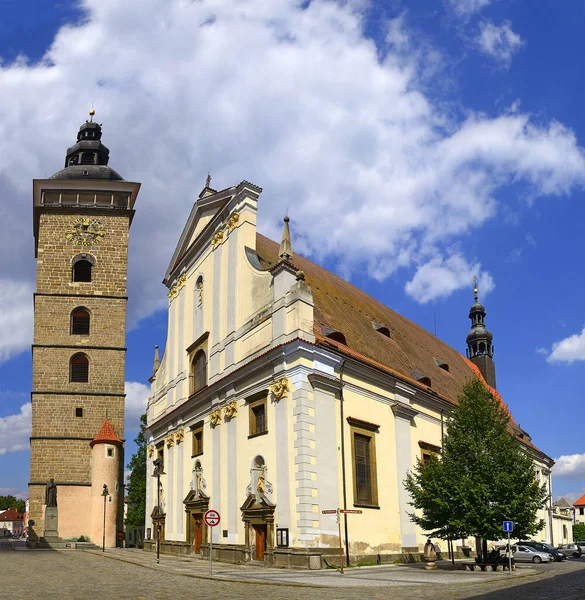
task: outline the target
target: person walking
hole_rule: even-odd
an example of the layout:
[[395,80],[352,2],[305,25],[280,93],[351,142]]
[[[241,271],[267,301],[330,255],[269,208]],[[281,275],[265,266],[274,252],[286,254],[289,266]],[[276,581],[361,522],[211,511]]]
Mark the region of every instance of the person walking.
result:
[[515,571],[516,569],[515,564],[514,553],[512,550],[511,546],[509,544],[506,546],[505,557],[505,564],[511,565],[512,570]]

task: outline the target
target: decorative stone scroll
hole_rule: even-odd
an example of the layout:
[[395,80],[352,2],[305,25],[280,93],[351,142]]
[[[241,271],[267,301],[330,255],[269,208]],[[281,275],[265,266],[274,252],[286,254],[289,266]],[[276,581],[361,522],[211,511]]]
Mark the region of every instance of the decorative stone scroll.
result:
[[186,273],[183,273],[179,278],[177,282],[177,290],[180,291],[186,285],[187,281],[187,277]]
[[179,429],[175,434],[175,442],[177,445],[183,442],[185,433],[184,434],[184,429]]
[[236,212],[231,215],[231,216],[227,222],[226,225],[230,233],[238,226],[239,220],[239,214]]
[[175,439],[174,434],[170,434],[165,438],[166,446],[169,448],[174,446],[175,444]]
[[288,396],[290,390],[290,386],[289,379],[285,377],[277,380],[270,384],[269,388],[272,393],[275,400],[279,400],[283,398]]
[[168,295],[170,301],[174,300],[178,295],[178,290],[177,286],[174,286],[169,290]]
[[224,240],[224,234],[223,230],[219,230],[212,238],[211,242],[213,249],[216,249]]
[[150,457],[154,456],[155,449],[154,445],[150,445],[148,448],[148,456]]
[[215,427],[221,423],[222,412],[222,408],[217,408],[217,409],[211,412],[209,416],[210,420],[211,427]]
[[224,408],[225,416],[227,420],[230,420],[236,417],[238,408],[237,401],[233,400],[227,404]]

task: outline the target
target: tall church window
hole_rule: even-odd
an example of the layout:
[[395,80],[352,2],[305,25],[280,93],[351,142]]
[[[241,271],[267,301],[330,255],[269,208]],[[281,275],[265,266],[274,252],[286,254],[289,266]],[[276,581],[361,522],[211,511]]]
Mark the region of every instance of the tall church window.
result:
[[254,437],[268,432],[267,424],[266,397],[264,397],[249,403],[249,437]]
[[72,276],[73,282],[92,282],[92,269],[94,262],[88,255],[82,254],[73,259]]
[[89,335],[90,331],[90,315],[87,309],[83,307],[79,307],[74,310],[71,314],[71,328],[70,333],[73,335]]
[[195,393],[203,388],[207,386],[207,364],[206,355],[203,350],[199,350],[194,357],[191,366],[191,370],[192,388],[191,393]]
[[75,383],[87,383],[89,379],[89,361],[86,355],[82,353],[78,353],[73,355],[70,361],[70,382]]
[[[378,431],[377,426],[363,422],[355,422],[351,429],[352,460],[353,466],[353,481],[354,505],[368,507],[378,507],[378,502],[377,477],[375,443],[375,433]],[[351,423],[355,420],[347,420]]]

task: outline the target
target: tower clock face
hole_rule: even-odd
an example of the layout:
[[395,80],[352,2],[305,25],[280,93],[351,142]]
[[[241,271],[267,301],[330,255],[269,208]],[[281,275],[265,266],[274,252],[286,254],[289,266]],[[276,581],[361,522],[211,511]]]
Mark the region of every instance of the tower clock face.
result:
[[66,231],[68,241],[75,245],[86,246],[90,246],[99,243],[105,234],[102,225],[98,220],[87,217],[79,217],[73,221],[71,228]]

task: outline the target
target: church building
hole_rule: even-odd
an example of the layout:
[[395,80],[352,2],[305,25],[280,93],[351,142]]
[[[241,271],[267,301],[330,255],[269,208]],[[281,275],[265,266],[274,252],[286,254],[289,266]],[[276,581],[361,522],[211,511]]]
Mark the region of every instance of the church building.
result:
[[33,181],[33,217],[37,274],[34,298],[34,339],[32,347],[33,364],[31,457],[29,491],[29,539],[32,545],[56,545],[81,538],[110,547],[123,535],[123,467],[124,406],[127,259],[129,232],[140,184],[126,181],[109,166],[109,149],[101,142],[102,128],[93,118],[93,108],[89,120],[82,124],[75,144],[68,149],[64,168],[49,178]]
[[[475,293],[466,356],[341,278],[293,252],[289,220],[285,218],[280,245],[257,233],[256,220],[261,188],[247,181],[220,191],[211,188],[210,178],[194,204],[163,280],[168,289],[168,335],[162,360],[156,349],[147,417],[148,465],[147,491],[147,547],[153,548],[158,534],[162,552],[208,556],[211,534],[215,559],[317,569],[338,561],[340,529],[346,554],[355,559],[390,561],[399,554],[421,551],[427,538],[409,519],[409,497],[402,483],[415,464],[441,449],[445,420],[464,383],[477,376],[498,399],[492,337],[485,324],[486,312]],[[512,420],[513,432],[535,460],[538,477],[548,482],[553,461],[534,446],[529,436]],[[203,518],[207,509],[219,511],[220,525],[208,528]],[[336,509],[358,512],[342,514],[338,528]],[[548,539],[545,530],[536,539]]]

